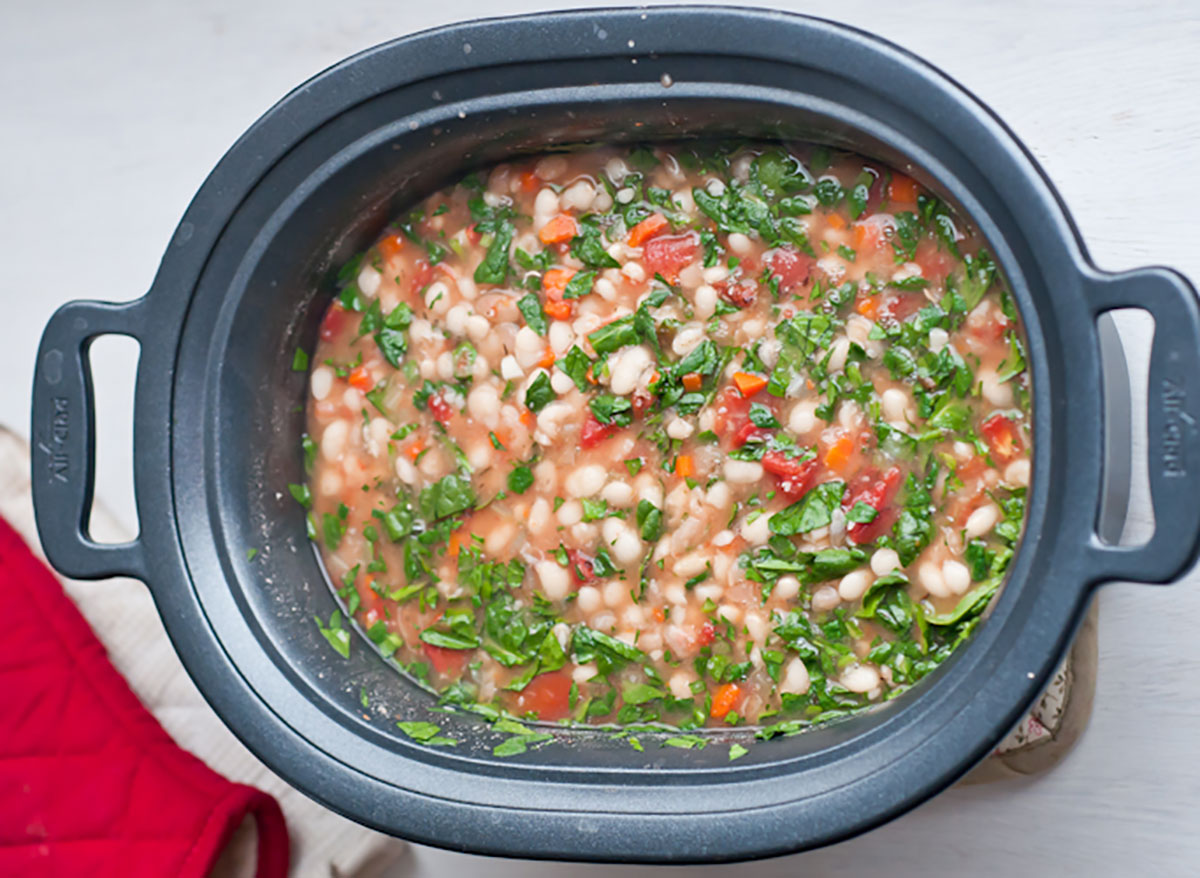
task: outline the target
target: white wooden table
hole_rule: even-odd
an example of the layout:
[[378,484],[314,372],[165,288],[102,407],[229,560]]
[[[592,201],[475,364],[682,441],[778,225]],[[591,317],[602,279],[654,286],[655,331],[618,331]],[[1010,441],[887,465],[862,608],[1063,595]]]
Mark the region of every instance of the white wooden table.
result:
[[[186,203],[222,153],[259,114],[301,80],[350,53],[399,34],[457,20],[553,6],[518,0],[444,0],[438,3],[355,0],[231,0],[170,4],[113,0],[106,3],[5,4],[0,11],[0,232],[5,261],[0,365],[0,420],[27,432],[29,390],[37,339],[52,310],[70,298],[130,299],[144,292]],[[952,3],[845,0],[838,4],[776,3],[778,7],[827,15],[888,37],[940,66],[992,106],[1033,150],[1065,197],[1099,266],[1110,270],[1164,262],[1200,281],[1200,4],[1193,2]],[[852,876],[1200,875],[1200,574],[1194,573],[1170,590],[1114,584],[1101,593],[1099,685],[1092,724],[1075,751],[1056,770],[1038,779],[951,791],[879,831],[825,850],[752,866],[687,869],[687,873]],[[133,526],[130,468],[133,347],[105,341],[95,350],[102,466],[96,493]],[[419,847],[403,875],[649,875],[673,870],[485,861]],[[1150,329],[1143,322],[1121,325],[1127,346],[1144,360]],[[1131,510],[1135,533],[1148,532],[1145,492]],[[1134,394],[1144,411],[1144,366]]]

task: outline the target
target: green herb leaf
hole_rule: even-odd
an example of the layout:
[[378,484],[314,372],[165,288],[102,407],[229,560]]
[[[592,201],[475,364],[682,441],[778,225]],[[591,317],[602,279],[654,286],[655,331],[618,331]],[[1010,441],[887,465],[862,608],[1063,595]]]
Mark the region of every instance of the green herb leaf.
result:
[[522,494],[532,486],[534,482],[532,471],[528,466],[520,465],[516,465],[508,476],[507,482],[509,490],[517,494]]
[[541,336],[545,336],[548,329],[547,319],[540,301],[536,295],[529,293],[522,297],[517,304],[519,310],[524,317],[528,326]]
[[846,485],[840,481],[830,481],[816,486],[809,491],[799,500],[772,516],[769,521],[769,527],[772,533],[788,536],[808,532],[827,525],[831,522],[833,510],[839,506]]
[[597,275],[597,271],[585,271],[574,274],[565,286],[563,293],[563,299],[577,299],[591,292]]
[[539,412],[548,404],[556,398],[548,374],[542,370],[531,382],[525,396],[525,405],[535,414]]

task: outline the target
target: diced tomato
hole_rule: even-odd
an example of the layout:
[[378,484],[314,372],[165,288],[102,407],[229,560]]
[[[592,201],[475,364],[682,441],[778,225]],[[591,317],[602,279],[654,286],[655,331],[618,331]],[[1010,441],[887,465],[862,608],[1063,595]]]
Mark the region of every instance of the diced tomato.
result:
[[748,414],[751,401],[743,396],[734,385],[727,385],[716,395],[714,411],[714,431],[720,435],[738,430],[748,419]]
[[590,410],[581,428],[580,441],[581,447],[585,449],[594,447],[610,437],[619,429],[616,424],[603,424],[597,420]]
[[472,650],[458,650],[445,648],[422,642],[423,650],[437,675],[448,678],[456,678],[460,676],[471,654]]
[[988,443],[994,458],[999,462],[1007,462],[1015,457],[1021,449],[1019,436],[1016,426],[1007,416],[998,413],[985,420],[981,426],[980,430]]
[[786,293],[807,283],[816,260],[790,246],[782,246],[769,251],[765,256],[765,261],[771,272],[779,278],[781,291]]
[[917,248],[914,260],[922,269],[922,276],[935,285],[943,283],[955,266],[955,259],[933,241],[922,241]]
[[927,301],[922,293],[910,291],[888,292],[877,311],[880,318],[887,318],[898,323],[902,322],[926,305]]
[[541,180],[533,170],[527,170],[522,172],[519,179],[522,190],[526,192],[533,192],[540,186]]
[[740,703],[743,693],[737,683],[725,683],[718,687],[714,693],[710,713],[713,718],[722,719]]
[[770,473],[776,477],[780,492],[792,499],[800,497],[810,488],[818,466],[817,459],[812,459],[804,462],[788,457],[781,451],[770,451],[763,455],[762,464],[765,471]]
[[477,225],[474,223],[466,227],[465,234],[469,243],[473,244],[478,244],[482,237],[481,233],[477,230]]
[[877,516],[870,522],[852,522],[848,525],[847,534],[852,541],[858,544],[871,543],[890,529],[898,516],[898,511],[890,505],[902,483],[903,471],[898,467],[893,467],[881,475],[871,470],[866,471],[853,481],[842,506],[848,511],[861,502],[876,510]]
[[752,422],[748,418],[732,433],[732,448],[739,448],[751,441],[764,441],[770,437],[771,433],[769,429],[759,427]]
[[319,334],[322,340],[331,341],[341,333],[345,325],[349,312],[339,304],[335,303],[325,314],[321,322]]
[[572,549],[567,550],[568,562],[576,583],[580,585],[595,581],[598,579],[594,573],[594,566],[591,559],[578,550]]
[[414,296],[418,296],[425,287],[431,282],[433,274],[433,268],[427,260],[416,260],[411,286],[411,292]]
[[571,677],[564,672],[557,671],[536,675],[523,690],[517,694],[515,701],[517,715],[533,713],[542,721],[554,721],[564,718],[569,712],[569,695],[572,683]]
[[710,645],[714,642],[716,634],[716,628],[712,621],[705,621],[698,631],[696,641],[698,646],[702,647]]
[[679,271],[694,261],[699,250],[699,237],[695,232],[679,235],[653,237],[645,243],[643,249],[643,263],[649,275],[660,274],[670,283],[677,283]]
[[575,270],[563,268],[551,268],[544,273],[542,280],[542,289],[549,301],[563,301],[566,286],[575,274]]
[[722,282],[716,285],[717,292],[722,299],[740,309],[747,308],[755,302],[758,292],[758,284],[751,280],[744,279],[733,282]]
[[370,374],[365,367],[361,365],[350,371],[348,378],[348,382],[351,386],[364,392],[371,391],[373,384]]
[[428,404],[429,408],[435,419],[444,426],[448,425],[455,411],[453,407],[444,398],[440,393],[436,393],[429,397]]

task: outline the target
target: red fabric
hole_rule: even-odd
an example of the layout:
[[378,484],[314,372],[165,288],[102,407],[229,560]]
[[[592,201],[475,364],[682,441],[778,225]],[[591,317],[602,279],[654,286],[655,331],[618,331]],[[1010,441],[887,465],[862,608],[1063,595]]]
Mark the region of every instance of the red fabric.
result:
[[259,846],[258,877],[286,876],[288,866],[288,837],[281,811],[273,798],[255,788],[226,780],[176,745],[140,702],[108,660],[102,646],[59,583],[33,555],[7,523],[0,519],[0,876],[120,876],[124,878],[147,876],[205,876],[232,834],[248,813],[256,816]]

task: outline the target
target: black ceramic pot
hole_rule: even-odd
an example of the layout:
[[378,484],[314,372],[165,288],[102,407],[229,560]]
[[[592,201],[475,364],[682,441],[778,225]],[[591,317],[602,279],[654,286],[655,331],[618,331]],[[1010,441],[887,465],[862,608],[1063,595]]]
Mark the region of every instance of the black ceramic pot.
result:
[[[188,207],[147,296],[125,304],[74,302],[55,314],[42,339],[33,394],[34,486],[39,529],[47,555],[60,572],[85,579],[124,573],[146,581],[182,661],[218,714],[257,755],[301,790],[357,821],[421,842],[484,853],[597,860],[716,861],[795,851],[848,837],[896,816],[946,787],[988,753],[1037,695],[1068,644],[1094,587],[1110,579],[1169,582],[1195,561],[1200,519],[1200,320],[1194,291],[1180,275],[1159,268],[1109,276],[1094,269],[1060,200],[1027,151],[982,104],[928,64],[872,36],[822,21],[774,13],[708,7],[549,14],[464,24],[397,40],[355,56],[302,85],[259,120],[224,157]],[[441,716],[445,731],[464,741],[455,749],[431,750],[398,733],[395,716],[424,719],[432,698],[401,679],[362,637],[346,662],[328,648],[312,621],[336,607],[285,485],[302,478],[299,445],[306,380],[289,368],[297,344],[311,350],[337,265],[373,239],[388,218],[475,166],[560,145],[598,141],[667,140],[701,135],[814,140],[854,150],[905,169],[974,219],[1004,270],[1028,331],[1035,443],[1027,531],[993,614],[965,647],[913,692],[865,715],[760,746],[730,765],[725,746],[685,751],[648,744],[643,753],[594,731],[564,731],[546,748],[504,761],[490,755],[497,738],[470,717]],[[142,346],[136,387],[135,462],[140,536],[124,546],[97,545],[84,532],[92,491],[92,397],[85,356],[89,342],[105,332],[134,336]],[[1123,514],[1129,467],[1127,378],[1104,311],[1127,306],[1149,309],[1156,321],[1149,394],[1150,477],[1158,529],[1148,545],[1126,549],[1108,543]]]

